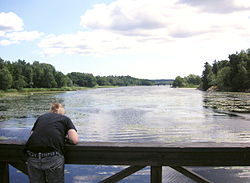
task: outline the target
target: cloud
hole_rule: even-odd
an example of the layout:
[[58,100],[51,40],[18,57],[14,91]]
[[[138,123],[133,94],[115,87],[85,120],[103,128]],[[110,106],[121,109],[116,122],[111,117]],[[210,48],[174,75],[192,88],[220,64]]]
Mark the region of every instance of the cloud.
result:
[[164,23],[161,19],[157,19],[158,15],[158,11],[162,11],[162,9],[155,10],[156,8],[150,1],[146,0],[142,1],[120,0],[107,5],[105,4],[98,4],[93,7],[93,9],[88,10],[82,17],[81,15],[81,19],[80,26],[96,29],[110,29],[120,31],[134,30],[141,29],[153,29],[157,28],[164,27]]
[[57,35],[51,35],[41,41],[38,46],[43,49],[44,54],[47,55],[53,55],[61,53],[73,54],[92,55],[104,55],[109,53],[113,50],[124,50],[130,40],[129,39],[125,40],[124,41],[124,36],[122,36],[118,34],[107,32],[109,31],[97,30],[99,31],[87,32],[80,31],[75,34],[66,34],[55,36]]
[[44,34],[43,33],[36,31],[24,31],[24,24],[22,19],[14,13],[12,12],[7,13],[1,12],[0,15],[0,38],[2,38],[2,40],[0,40],[0,44],[1,46],[5,46],[13,44],[17,44],[21,42],[19,41],[32,41],[42,36]]
[[[230,16],[226,15],[210,14],[205,11],[201,11],[200,7],[217,9],[221,11],[230,11],[227,6],[234,7],[243,7],[247,8],[247,2],[244,6],[239,3],[236,5],[238,1],[226,0],[216,1],[218,0],[206,0],[202,1],[198,0],[153,0],[118,0],[108,4],[97,4],[87,11],[81,17],[80,25],[91,30],[107,30],[125,35],[138,36],[142,36],[144,37],[149,36],[162,37],[162,35],[173,37],[179,37],[180,38],[194,36],[211,32],[216,32],[223,27],[232,28],[238,23],[234,16],[240,17],[237,15]],[[232,20],[228,18],[232,16]],[[157,33],[161,32],[161,36]]]
[[0,32],[4,32],[19,31],[23,30],[23,26],[24,26],[22,19],[15,14],[16,13],[10,12],[8,13],[2,12],[0,14]]
[[213,13],[231,13],[239,11],[243,11],[250,10],[250,1],[242,0],[179,0],[179,3],[182,3],[197,7],[201,8],[202,11]]
[[0,39],[2,36],[2,40],[0,40],[0,44],[1,46],[5,46],[13,44],[18,44],[22,41],[32,41],[37,39],[41,37],[41,36],[45,34],[37,31],[21,31],[17,32],[13,32],[7,33],[0,35]]
[[[81,17],[80,24],[84,29],[75,34],[51,35],[42,40],[39,45],[43,50],[46,55],[51,55],[60,53],[77,54],[85,54],[101,55],[118,53],[151,52],[159,53],[160,52],[166,53],[173,44],[177,49],[182,44],[188,46],[201,42],[207,43],[207,41],[221,42],[220,45],[229,40],[245,40],[249,34],[250,30],[249,19],[249,15],[247,11],[241,11],[248,9],[249,3],[239,0],[235,1],[231,0],[223,0],[219,1],[211,0],[200,1],[196,0],[118,0],[108,4],[103,3],[94,5],[91,9],[87,10]],[[216,9],[220,10],[218,14]],[[206,6],[207,10],[203,10]]]
[[13,41],[31,41],[36,39],[42,36],[44,34],[37,31],[24,31],[22,32],[14,32],[5,34],[5,37]]
[[7,40],[0,40],[0,45],[5,46],[12,44],[13,44],[13,41]]

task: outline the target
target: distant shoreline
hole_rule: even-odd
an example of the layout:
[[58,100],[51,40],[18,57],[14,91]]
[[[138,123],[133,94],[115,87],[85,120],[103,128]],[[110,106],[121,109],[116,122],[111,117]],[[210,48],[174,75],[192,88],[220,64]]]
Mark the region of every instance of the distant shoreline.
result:
[[104,88],[114,88],[118,86],[96,86],[94,87],[71,87],[53,88],[24,88],[20,90],[13,89],[5,90],[7,91],[0,90],[0,97],[9,96],[14,96],[26,94],[39,93],[48,93],[72,91],[85,90],[89,89]]

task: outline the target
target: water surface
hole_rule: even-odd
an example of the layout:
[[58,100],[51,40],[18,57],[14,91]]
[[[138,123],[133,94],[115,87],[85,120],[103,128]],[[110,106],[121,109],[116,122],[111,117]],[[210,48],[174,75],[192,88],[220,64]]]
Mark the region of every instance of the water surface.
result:
[[[46,112],[51,102],[60,102],[64,104],[68,115],[76,125],[81,141],[128,142],[158,142],[167,143],[171,142],[175,143],[206,142],[242,142],[246,143],[250,141],[250,115],[246,113],[231,112],[227,110],[215,110],[215,108],[205,107],[208,97],[208,93],[193,89],[174,89],[167,86],[148,86],[146,87],[126,87],[88,90],[69,92],[54,94],[37,94],[14,97],[6,97],[0,98],[0,137],[4,138],[27,139],[30,130],[37,116]],[[68,165],[66,168],[66,182],[95,182],[122,169],[120,166],[84,166]],[[248,167],[238,168],[230,167],[226,168],[222,167],[211,167],[207,168],[190,168],[211,180],[220,180],[220,182],[250,182],[250,171]],[[163,168],[163,182],[193,182],[167,167]],[[149,182],[149,169],[146,168],[121,182]],[[13,180],[22,175],[12,170]],[[243,100],[249,99],[247,94]],[[229,100],[231,96],[226,96]],[[242,98],[241,94],[238,98]]]

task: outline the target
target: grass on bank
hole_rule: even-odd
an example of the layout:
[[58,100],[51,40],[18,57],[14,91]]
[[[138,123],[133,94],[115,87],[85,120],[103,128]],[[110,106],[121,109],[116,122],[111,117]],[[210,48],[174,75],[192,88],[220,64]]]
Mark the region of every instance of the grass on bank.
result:
[[199,88],[200,86],[201,85],[188,84],[188,85],[184,87],[186,88]]
[[104,86],[86,87],[81,87],[73,86],[75,87],[71,87],[53,88],[24,88],[20,90],[15,89],[1,90],[0,91],[0,97],[6,96],[10,96],[26,94],[33,93],[45,93],[60,92],[71,91],[84,90],[88,89],[103,88],[113,88],[116,86]]
[[180,87],[175,87],[178,88],[195,88],[196,89],[200,87],[200,85],[197,85],[190,84]]

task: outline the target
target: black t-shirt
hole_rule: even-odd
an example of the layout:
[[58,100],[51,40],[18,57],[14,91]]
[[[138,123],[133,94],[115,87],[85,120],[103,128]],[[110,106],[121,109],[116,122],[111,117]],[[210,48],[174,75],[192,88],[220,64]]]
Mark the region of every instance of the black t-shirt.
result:
[[39,152],[48,152],[57,151],[62,154],[64,154],[64,148],[63,150],[65,140],[65,136],[67,135],[68,130],[73,129],[77,130],[76,129],[71,120],[67,117],[63,115],[54,113],[46,113],[42,115],[36,120],[36,121],[32,129],[33,132],[26,144],[26,150],[29,150],[36,153]]

